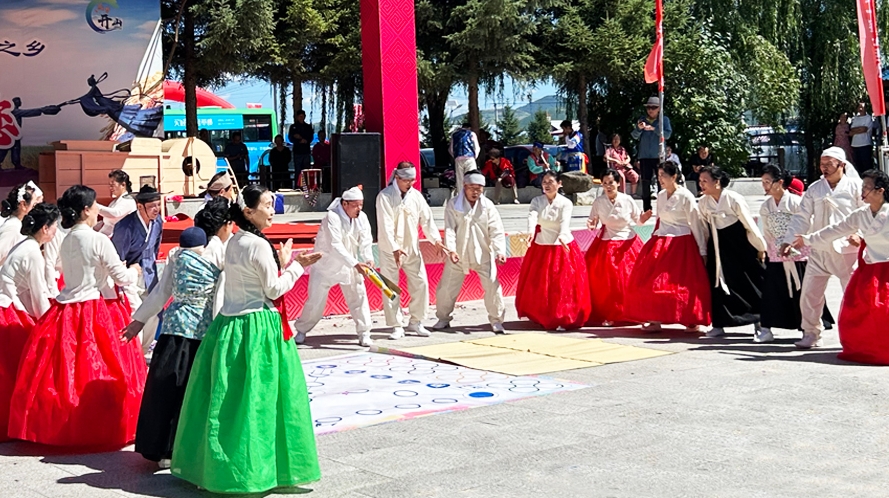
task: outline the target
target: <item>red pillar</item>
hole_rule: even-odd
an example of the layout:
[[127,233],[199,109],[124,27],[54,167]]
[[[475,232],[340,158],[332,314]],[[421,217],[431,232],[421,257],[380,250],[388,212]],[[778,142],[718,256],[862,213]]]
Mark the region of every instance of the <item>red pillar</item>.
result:
[[382,171],[384,184],[399,161],[408,160],[420,167],[416,36],[414,6],[414,0],[361,0],[362,60],[363,66],[365,127],[367,131],[382,133]]

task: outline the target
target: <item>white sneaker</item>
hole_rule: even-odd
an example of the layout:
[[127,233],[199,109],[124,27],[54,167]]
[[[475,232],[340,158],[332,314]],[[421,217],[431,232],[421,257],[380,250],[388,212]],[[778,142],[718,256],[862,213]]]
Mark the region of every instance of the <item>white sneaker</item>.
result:
[[821,347],[823,344],[819,333],[814,333],[806,332],[801,340],[795,343],[795,347],[802,349],[810,349],[814,347]]
[[416,334],[421,337],[430,337],[431,333],[420,323],[415,323],[417,324],[412,323],[405,329],[408,331]]
[[433,330],[442,330],[446,329],[450,327],[450,322],[443,320],[439,320],[432,326]]
[[369,347],[373,345],[373,340],[372,340],[370,332],[364,332],[359,334],[359,338],[358,341],[359,345],[365,347]]
[[158,467],[161,469],[170,469],[171,465],[171,460],[169,459],[161,459],[158,463]]
[[504,334],[505,330],[502,323],[500,322],[495,322],[491,324],[492,331],[496,334]]
[[725,332],[723,328],[719,327],[712,327],[705,335],[709,338],[716,338],[721,337],[725,335]]
[[603,327],[610,327],[614,324],[612,322],[605,320],[607,321],[603,321],[602,324]]
[[389,336],[388,339],[392,340],[396,340],[401,339],[405,337],[405,329],[402,327],[398,326],[392,328],[392,332]]
[[556,331],[561,332],[561,331],[565,331],[566,329],[564,327],[560,326],[559,325],[556,329]]
[[520,201],[517,199],[515,199],[514,202],[514,204],[520,204]]
[[661,330],[661,324],[658,322],[650,322],[645,324],[642,328],[643,331],[652,332],[662,331]]
[[306,334],[302,332],[297,332],[294,337],[294,340],[296,344],[303,344],[306,338]]
[[762,327],[755,330],[753,340],[756,343],[768,343],[774,341],[774,336],[769,327]]

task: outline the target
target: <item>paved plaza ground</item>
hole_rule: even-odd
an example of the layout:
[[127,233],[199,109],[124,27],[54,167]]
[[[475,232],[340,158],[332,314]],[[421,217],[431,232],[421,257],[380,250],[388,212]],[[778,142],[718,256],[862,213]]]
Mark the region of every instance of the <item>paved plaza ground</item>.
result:
[[[849,364],[835,359],[839,346],[836,330],[826,332],[825,348],[803,352],[792,347],[799,334],[780,330],[775,344],[752,344],[752,327],[733,329],[722,339],[706,339],[677,330],[646,334],[638,328],[587,329],[562,335],[577,338],[592,338],[676,352],[659,358],[554,373],[550,376],[587,384],[585,389],[323,435],[317,438],[323,480],[303,488],[313,498],[479,497],[887,497],[889,394],[886,369]],[[46,449],[20,443],[0,444],[0,497],[19,498],[61,497],[211,497],[127,449],[117,452],[87,455],[46,455]],[[375,337],[383,346],[406,347],[490,336],[481,302],[463,304],[453,332],[387,341],[381,313],[375,313]],[[345,317],[324,319],[299,352],[305,361],[358,351],[351,322]],[[506,325],[508,331],[536,331],[531,324],[518,320],[510,297]],[[835,317],[841,300],[839,285],[833,280],[826,295]],[[505,209],[505,218],[520,219],[523,206]],[[577,225],[588,208],[577,208]]]

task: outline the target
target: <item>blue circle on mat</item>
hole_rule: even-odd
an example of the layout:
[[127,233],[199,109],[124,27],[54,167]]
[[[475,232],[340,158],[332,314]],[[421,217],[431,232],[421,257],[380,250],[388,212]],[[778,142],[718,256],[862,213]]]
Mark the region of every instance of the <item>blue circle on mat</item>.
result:
[[405,404],[401,405],[396,405],[395,408],[402,409],[416,409],[421,407],[421,405],[417,404]]
[[371,375],[370,377],[374,379],[388,379],[392,378],[392,376],[386,375]]
[[382,411],[380,410],[360,410],[355,412],[357,413],[355,414],[362,415],[377,415],[382,413]]
[[493,397],[494,395],[493,393],[487,392],[474,392],[467,395],[474,398],[484,398]]
[[426,385],[428,386],[427,387],[434,389],[439,389],[447,387],[449,387],[449,384],[445,383],[431,383]]
[[414,391],[402,390],[401,390],[393,392],[395,396],[404,397],[413,397],[418,396],[419,393]]
[[435,403],[445,404],[446,403],[457,403],[458,401],[457,399],[451,398],[438,398],[431,400]]
[[367,371],[363,370],[350,370],[343,372],[346,374],[359,374],[364,373]]
[[413,380],[404,380],[397,382],[400,384],[419,384],[420,382],[421,381]]
[[325,369],[330,369],[335,368],[338,366],[336,365],[317,365],[316,368]]

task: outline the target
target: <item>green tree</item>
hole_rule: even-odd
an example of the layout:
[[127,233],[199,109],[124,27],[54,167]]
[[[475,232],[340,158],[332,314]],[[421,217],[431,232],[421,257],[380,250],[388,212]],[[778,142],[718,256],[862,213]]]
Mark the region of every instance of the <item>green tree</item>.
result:
[[529,142],[540,142],[546,144],[554,144],[551,132],[551,125],[550,120],[545,111],[540,110],[535,113],[532,120],[528,123],[526,133]]
[[504,106],[501,118],[495,123],[500,131],[499,141],[506,146],[516,145],[521,143],[521,136],[522,132],[520,124],[515,112],[511,106]]

